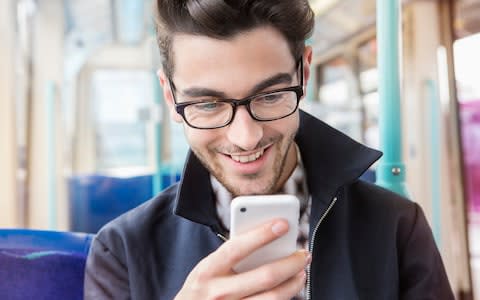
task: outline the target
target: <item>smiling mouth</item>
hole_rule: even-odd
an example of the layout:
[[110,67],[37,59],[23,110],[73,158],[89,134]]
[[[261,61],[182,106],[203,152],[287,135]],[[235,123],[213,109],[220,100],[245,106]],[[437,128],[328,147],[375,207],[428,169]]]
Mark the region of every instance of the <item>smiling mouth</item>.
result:
[[257,160],[264,154],[265,150],[266,149],[261,149],[261,150],[255,153],[248,155],[229,155],[234,161],[242,163],[249,163]]

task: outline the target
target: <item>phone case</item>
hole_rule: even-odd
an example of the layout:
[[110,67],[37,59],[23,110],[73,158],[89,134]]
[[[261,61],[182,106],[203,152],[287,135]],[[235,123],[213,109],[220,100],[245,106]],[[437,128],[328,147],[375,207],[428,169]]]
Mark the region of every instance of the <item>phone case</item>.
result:
[[250,230],[266,222],[275,218],[282,218],[287,220],[289,224],[289,230],[286,234],[257,250],[243,260],[234,267],[235,272],[244,272],[255,268],[259,266],[289,255],[296,251],[297,247],[296,243],[298,235],[299,211],[299,201],[294,195],[261,195],[257,196],[241,196],[234,199],[231,206],[231,238],[235,238],[235,236]]

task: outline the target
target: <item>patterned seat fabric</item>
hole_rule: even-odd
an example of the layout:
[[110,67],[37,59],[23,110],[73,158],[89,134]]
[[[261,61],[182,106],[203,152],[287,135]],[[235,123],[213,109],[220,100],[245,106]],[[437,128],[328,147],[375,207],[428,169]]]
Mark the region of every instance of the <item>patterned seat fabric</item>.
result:
[[83,299],[83,288],[85,261],[93,235],[65,232],[5,229],[0,231],[0,299],[12,300],[29,299],[47,299],[51,300],[62,299]]

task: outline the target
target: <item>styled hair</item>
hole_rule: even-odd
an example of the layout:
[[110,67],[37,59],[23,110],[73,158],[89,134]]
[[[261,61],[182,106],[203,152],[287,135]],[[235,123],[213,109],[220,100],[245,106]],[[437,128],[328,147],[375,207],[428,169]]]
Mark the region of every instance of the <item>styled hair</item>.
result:
[[311,36],[314,25],[314,14],[307,0],[156,0],[155,17],[157,39],[162,59],[163,70],[168,77],[172,77],[174,68],[172,50],[172,41],[174,34],[180,33],[185,34],[200,35],[223,40],[227,40],[242,32],[248,31],[260,26],[268,25],[278,30],[286,39],[289,44],[294,59],[298,59],[303,53],[305,45],[305,40]]

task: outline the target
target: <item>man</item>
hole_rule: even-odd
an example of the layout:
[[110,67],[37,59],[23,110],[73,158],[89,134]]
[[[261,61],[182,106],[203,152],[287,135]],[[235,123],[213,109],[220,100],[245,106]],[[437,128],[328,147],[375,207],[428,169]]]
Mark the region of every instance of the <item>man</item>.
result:
[[[303,43],[313,30],[314,16],[306,0],[158,0],[157,34],[164,62],[159,77],[171,117],[184,125],[185,136],[191,148],[180,184],[169,188],[153,199],[106,225],[98,234],[92,245],[86,268],[85,299],[290,299],[295,297],[317,299],[453,299],[442,261],[425,218],[418,205],[379,187],[357,179],[379,157],[380,153],[361,145],[298,109],[309,79],[312,50]],[[273,220],[235,239],[224,241],[228,234],[230,201],[236,195],[293,193],[302,201],[299,244],[308,246],[288,257],[238,275],[231,267],[256,249],[282,235],[289,229],[285,220]]]

